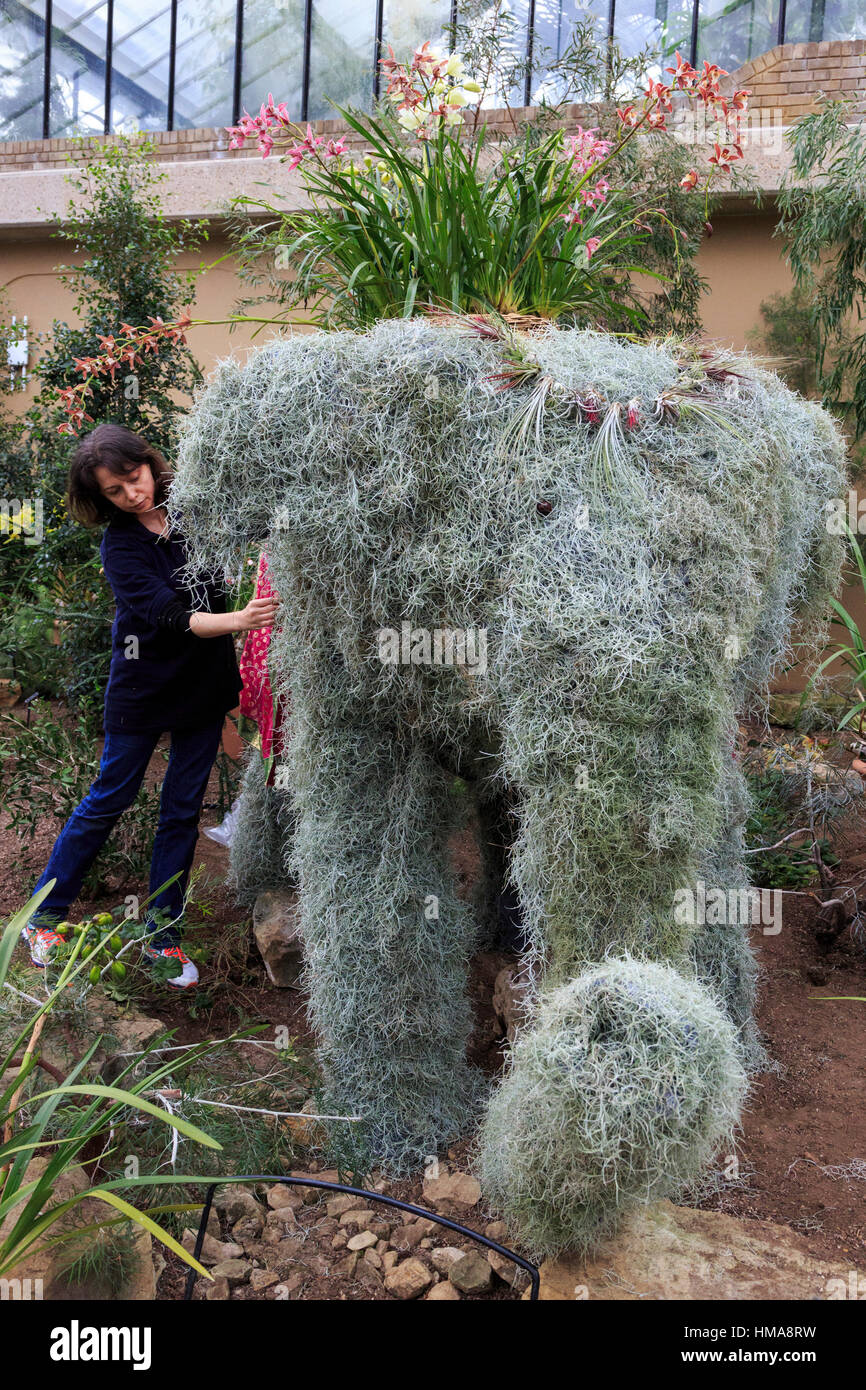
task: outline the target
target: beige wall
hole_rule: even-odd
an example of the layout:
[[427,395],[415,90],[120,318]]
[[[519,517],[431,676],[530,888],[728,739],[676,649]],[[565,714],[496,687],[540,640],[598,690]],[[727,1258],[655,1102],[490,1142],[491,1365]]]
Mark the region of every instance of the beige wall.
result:
[[[776,218],[771,212],[753,213],[726,213],[716,218],[713,236],[704,242],[699,259],[700,270],[710,284],[702,306],[705,336],[739,348],[750,345],[746,334],[760,323],[760,302],[771,294],[791,287],[791,275],[783,260],[781,243],[772,236]],[[73,306],[69,291],[59,284],[56,267],[63,254],[62,245],[41,233],[30,238],[0,241],[0,281],[5,287],[9,311],[28,315],[32,331],[49,332],[53,317],[70,318]],[[229,249],[227,239],[216,234],[197,257],[185,256],[180,263],[183,269],[212,266],[198,278],[193,317],[211,320],[227,319],[234,311],[242,287],[228,261],[213,266]],[[252,326],[241,325],[231,333],[226,325],[194,326],[189,333],[189,343],[206,375],[223,355],[244,354],[250,347],[265,341],[274,330],[265,326],[254,341]],[[842,597],[866,630],[866,604],[861,591],[855,586]],[[777,682],[777,689],[802,688],[802,677],[796,670]],[[32,397],[32,389],[8,398],[17,410],[25,410]],[[266,307],[253,311],[265,315]]]
[[[792,280],[782,258],[780,243],[773,239],[774,216],[770,213],[718,216],[713,237],[706,240],[699,257],[699,267],[711,287],[701,306],[706,336],[740,347],[747,346],[747,333],[760,322],[759,304],[768,294],[789,288]],[[59,282],[57,267],[66,254],[62,243],[42,235],[0,241],[0,283],[4,288],[9,312],[28,316],[32,334],[50,332],[53,318],[70,319],[73,313],[72,292]],[[229,261],[221,261],[230,247],[225,237],[217,233],[196,256],[185,255],[179,262],[180,269],[207,267],[198,279],[193,317],[209,320],[226,320],[235,312],[236,302],[243,289]],[[206,374],[221,356],[244,352],[253,342],[254,326],[238,325],[231,333],[226,325],[217,323],[212,326],[193,326],[188,335],[192,349]],[[24,408],[32,393],[15,393],[15,409]],[[274,330],[264,326],[255,342],[262,343]],[[267,307],[252,311],[267,316]]]
[[[5,291],[5,310],[18,316],[28,315],[31,343],[36,334],[49,334],[54,318],[71,321],[73,317],[73,295],[71,289],[60,283],[58,266],[65,259],[63,243],[42,236],[31,240],[0,241],[0,285]],[[208,320],[225,320],[233,314],[241,286],[230,263],[213,264],[226,254],[229,246],[223,237],[217,236],[203,246],[200,256],[184,255],[177,264],[183,270],[209,267],[197,279],[193,317]],[[228,327],[218,324],[212,326],[195,326],[188,332],[190,346],[206,375],[220,357],[247,349],[252,342],[252,329],[240,324],[230,335]],[[33,386],[28,390],[7,398],[16,411],[23,411],[32,400]],[[74,263],[77,258],[69,256],[69,262]],[[31,362],[38,354],[32,350]],[[273,331],[265,327],[263,335]]]

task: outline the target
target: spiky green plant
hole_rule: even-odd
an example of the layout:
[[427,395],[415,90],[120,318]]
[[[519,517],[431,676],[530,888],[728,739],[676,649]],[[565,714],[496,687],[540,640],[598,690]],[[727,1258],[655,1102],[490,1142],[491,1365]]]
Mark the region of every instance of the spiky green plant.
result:
[[[93,1144],[102,1152],[110,1148],[112,1131],[129,1109],[143,1114],[209,1149],[221,1146],[189,1121],[167,1112],[144,1096],[171,1068],[162,1067],[136,1078],[128,1066],[122,1074],[127,1089],[90,1080],[86,1071],[100,1043],[98,1036],[62,1082],[39,1091],[31,1080],[38,1063],[38,1041],[46,1018],[78,976],[93,967],[111,931],[91,947],[79,936],[44,1003],[34,1011],[0,1057],[0,1224],[5,1228],[0,1243],[0,1275],[8,1274],[31,1254],[130,1220],[206,1277],[212,1277],[152,1216],[173,1208],[156,1208],[152,1214],[134,1207],[119,1191],[197,1181],[191,1176],[132,1177],[101,1182],[62,1201],[54,1193],[59,1181],[74,1165],[93,1163],[86,1155]],[[11,919],[0,939],[0,991],[4,986],[11,959],[22,929],[55,884],[52,879]],[[118,1212],[118,1216],[58,1233],[54,1228],[90,1198]],[[60,1136],[51,1132],[58,1109],[74,1101]],[[32,1159],[47,1158],[42,1170],[32,1175]],[[210,1048],[192,1049],[187,1060],[192,1061]]]

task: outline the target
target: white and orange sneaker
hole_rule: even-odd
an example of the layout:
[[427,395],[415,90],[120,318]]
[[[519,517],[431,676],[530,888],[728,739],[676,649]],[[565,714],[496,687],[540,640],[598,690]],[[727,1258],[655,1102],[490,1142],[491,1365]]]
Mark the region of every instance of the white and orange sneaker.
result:
[[188,988],[197,984],[199,980],[199,973],[197,967],[186,955],[179,945],[157,946],[149,943],[144,948],[144,954],[153,961],[167,960],[171,961],[176,960],[181,966],[180,972],[170,977],[166,977],[165,983],[177,988]]
[[29,945],[32,964],[43,969],[48,963],[55,946],[64,944],[64,938],[51,928],[42,926],[28,925],[21,930],[21,936]]

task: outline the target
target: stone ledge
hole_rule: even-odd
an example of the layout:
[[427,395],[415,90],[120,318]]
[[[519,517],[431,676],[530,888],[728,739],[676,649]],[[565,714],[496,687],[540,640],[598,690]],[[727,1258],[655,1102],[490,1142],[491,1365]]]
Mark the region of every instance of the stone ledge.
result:
[[849,1287],[866,1289],[866,1271],[852,1262],[843,1265],[818,1253],[806,1237],[790,1228],[767,1220],[743,1220],[723,1213],[676,1206],[663,1200],[632,1214],[614,1237],[604,1243],[590,1260],[584,1261],[575,1256],[564,1256],[541,1265],[540,1299],[544,1301],[666,1301],[841,1300],[850,1297]]

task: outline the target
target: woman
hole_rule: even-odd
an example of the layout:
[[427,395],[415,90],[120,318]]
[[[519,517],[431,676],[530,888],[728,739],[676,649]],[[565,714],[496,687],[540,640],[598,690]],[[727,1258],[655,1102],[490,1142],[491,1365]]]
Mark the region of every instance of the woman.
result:
[[190,591],[178,576],[186,558],[181,537],[168,535],[165,504],[171,474],[162,455],[142,438],[119,425],[100,424],[81,441],[70,467],[67,502],[72,517],[88,527],[107,522],[100,546],[104,572],[116,599],[109,680],[105,698],[105,740],[98,778],[62,830],[36,888],[55,878],[54,887],[24,931],[34,964],[44,965],[61,938],[53,928],[66,914],[79,893],[84,876],[123,811],[133,803],[161,732],[171,732],[171,750],[163,784],[150,873],[150,894],[174,877],[174,881],[151,901],[148,910],[152,932],[145,949],[150,959],[176,961],[180,970],[168,982],[182,988],[198,983],[198,971],[183,951],[178,925],[182,917],[185,890],[194,854],[203,797],[219,745],[225,714],[236,705],[242,684],[231,633],[271,627],[276,609],[275,597],[254,599],[242,611],[226,612],[223,589],[207,579]]

